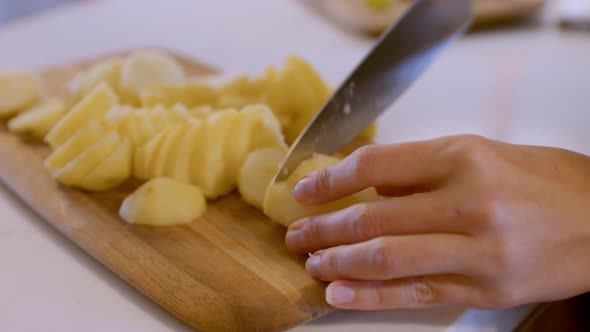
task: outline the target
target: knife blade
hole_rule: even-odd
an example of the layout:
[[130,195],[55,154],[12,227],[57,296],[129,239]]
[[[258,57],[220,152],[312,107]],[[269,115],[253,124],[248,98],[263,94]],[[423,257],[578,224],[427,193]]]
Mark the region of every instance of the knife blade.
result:
[[470,25],[473,19],[471,0],[417,0],[409,8],[404,15],[383,34],[370,52],[340,86],[294,142],[274,178],[272,182],[285,180],[300,163],[315,153],[332,154],[351,142],[356,137],[404,93],[431,64],[449,43],[460,36]]

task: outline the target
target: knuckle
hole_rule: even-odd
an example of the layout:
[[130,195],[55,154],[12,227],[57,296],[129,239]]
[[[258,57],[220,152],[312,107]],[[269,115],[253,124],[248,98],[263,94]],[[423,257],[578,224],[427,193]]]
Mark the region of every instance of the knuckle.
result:
[[376,213],[370,205],[366,204],[357,204],[351,208],[353,216],[352,218],[354,225],[354,230],[355,234],[358,238],[366,240],[374,238],[381,235],[382,231],[382,226],[379,218],[376,217]]
[[371,165],[374,161],[375,157],[375,146],[366,146],[358,149],[354,154],[352,160],[352,175],[358,178],[364,178],[368,177],[371,173]]
[[440,298],[440,294],[436,292],[432,284],[426,278],[418,277],[410,279],[409,296],[410,305],[418,307],[428,306],[436,304],[441,302]]
[[307,239],[311,239],[318,240],[322,238],[322,229],[321,224],[316,218],[310,217],[308,221],[305,223],[303,228],[305,236]]
[[329,168],[323,168],[319,169],[313,178],[313,186],[312,188],[314,192],[332,192],[332,177],[331,172]]
[[386,278],[394,278],[397,270],[398,264],[395,253],[395,249],[388,243],[384,239],[380,239],[376,241],[369,260],[377,271],[382,271],[382,272]]
[[489,151],[489,140],[481,136],[475,135],[460,135],[449,140],[449,145],[447,148],[447,153],[456,165],[462,168],[473,168],[485,165]]

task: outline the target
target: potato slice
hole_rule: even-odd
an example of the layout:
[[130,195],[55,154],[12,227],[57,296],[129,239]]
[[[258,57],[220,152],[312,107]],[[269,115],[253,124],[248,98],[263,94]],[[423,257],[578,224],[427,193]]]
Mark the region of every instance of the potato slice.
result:
[[286,150],[282,149],[267,148],[251,152],[240,170],[237,181],[239,193],[245,202],[254,206],[261,210],[263,209],[263,204],[267,187],[268,187],[276,173],[280,164],[286,155]]
[[198,159],[192,164],[201,166],[196,168],[197,173],[197,182],[195,182],[204,192],[207,198],[215,199],[232,191],[235,185],[235,181],[232,183],[235,178],[228,174],[228,168],[226,162],[225,145],[234,141],[226,137],[234,137],[230,132],[233,122],[238,118],[238,112],[234,110],[227,110],[214,113],[206,121],[203,153],[198,153]]
[[200,138],[205,128],[202,121],[198,120],[195,120],[185,127],[183,134],[170,152],[166,173],[171,178],[184,183],[191,183],[191,166],[193,148]]
[[0,74],[0,119],[8,118],[20,112],[34,104],[40,97],[41,93],[41,89],[39,77],[35,74],[30,72],[4,72]]
[[69,87],[70,93],[75,99],[79,99],[92,92],[99,84],[104,83],[108,84],[113,90],[113,91],[118,93],[120,90],[120,79],[123,62],[123,58],[116,57],[98,63],[90,67],[87,71],[80,73],[77,77],[73,79]]
[[152,174],[153,164],[157,161],[159,152],[162,145],[167,134],[166,132],[162,131],[152,138],[144,145],[136,150],[134,155],[133,168],[133,175],[138,179],[147,180],[153,177]]
[[161,52],[155,51],[141,51],[130,54],[123,64],[121,78],[121,89],[123,96],[124,102],[134,104],[139,104],[141,91],[152,85],[161,84],[183,85],[185,81],[185,76],[182,67],[170,56]]
[[217,105],[218,93],[213,87],[211,87],[205,84],[188,82],[184,85],[162,84],[157,84],[146,87],[141,92],[141,102],[144,107],[153,107],[157,105],[171,106],[177,103],[181,103],[189,107],[208,105]]
[[128,179],[131,174],[131,169],[132,149],[131,144],[126,138],[111,155],[92,170],[81,182],[77,187],[90,191],[105,191],[116,187]]
[[260,104],[247,106],[238,113],[238,118],[234,123],[230,131],[235,139],[231,140],[226,146],[226,167],[228,167],[228,175],[232,177],[231,181],[237,184],[237,177],[240,169],[250,152],[265,148],[274,148],[286,150],[287,146],[283,138],[280,128],[280,124],[270,109],[266,105]]
[[167,170],[172,168],[167,166],[167,165],[175,163],[174,155],[175,149],[179,144],[186,130],[186,126],[178,124],[169,127],[164,131],[162,140],[163,140],[156,157],[154,161],[150,166],[150,173],[149,171],[150,178],[164,177],[164,176],[168,177]]
[[54,171],[63,167],[78,156],[84,151],[96,143],[105,136],[108,131],[104,125],[95,120],[87,125],[52,152],[44,162],[45,166]]
[[168,226],[188,223],[202,216],[206,211],[206,201],[202,192],[198,187],[170,179],[166,178],[158,178],[145,183],[123,201],[119,213],[122,219],[131,224],[135,224],[155,226]]
[[45,138],[46,142],[54,149],[65,142],[66,140],[91,121],[97,119],[102,119],[109,110],[118,103],[118,98],[110,87],[105,83],[101,83],[95,89],[72,108],[51,130]]
[[213,108],[210,106],[197,106],[189,109],[188,111],[191,116],[196,119],[205,119],[213,113]]
[[96,167],[114,153],[117,148],[121,143],[121,136],[115,131],[111,131],[95,144],[83,152],[71,161],[67,163],[64,167],[53,172],[53,177],[59,182],[67,186],[80,187],[84,178]]
[[61,118],[66,112],[66,102],[60,99],[56,98],[45,102],[22,113],[11,119],[8,123],[8,129],[12,132],[20,134],[29,134],[39,139],[43,139],[51,129]]
[[294,222],[305,217],[327,213],[339,210],[361,202],[376,201],[381,199],[374,188],[370,188],[355,194],[327,204],[319,205],[304,205],[297,202],[292,195],[292,189],[297,182],[306,175],[314,171],[331,165],[339,161],[338,159],[323,155],[314,155],[313,157],[301,163],[286,181],[273,183],[268,186],[265,196],[263,207],[264,213],[274,221],[286,227],[290,226]]

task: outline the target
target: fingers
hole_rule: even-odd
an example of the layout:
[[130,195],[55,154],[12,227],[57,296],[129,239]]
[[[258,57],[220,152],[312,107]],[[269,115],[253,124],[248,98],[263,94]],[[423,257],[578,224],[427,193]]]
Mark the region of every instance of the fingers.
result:
[[442,144],[438,140],[392,145],[371,145],[359,149],[339,163],[313,173],[307,176],[297,183],[293,191],[295,198],[305,204],[320,204],[339,199],[370,187],[410,187],[419,188],[422,184],[430,185],[438,180],[443,179],[450,171],[450,167],[440,160],[438,151]]
[[450,275],[433,276],[377,282],[367,281],[340,281],[332,282],[326,289],[326,301],[331,305],[340,309],[357,310],[383,310],[424,308],[443,305],[462,305],[472,302],[475,293],[474,289],[466,278]]
[[452,213],[446,211],[447,205],[442,193],[428,193],[421,195],[417,195],[366,203],[361,203],[333,213],[310,217],[299,221],[290,226],[286,239],[286,244],[289,250],[299,253],[306,253],[340,245],[346,245],[365,241],[383,236],[434,233],[462,233],[469,227],[463,219],[454,217]]
[[426,235],[398,236],[384,237],[352,245],[336,247],[317,252],[308,259],[306,265],[307,272],[314,277],[325,281],[344,280],[387,280],[425,275],[444,274],[456,274],[467,275],[479,270],[485,263],[479,250],[472,239],[462,235],[442,234],[428,234]]

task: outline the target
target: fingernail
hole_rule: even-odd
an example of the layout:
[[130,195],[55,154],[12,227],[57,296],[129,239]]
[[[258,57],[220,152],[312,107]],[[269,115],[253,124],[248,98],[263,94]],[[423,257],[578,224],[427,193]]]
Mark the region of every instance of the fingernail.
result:
[[301,199],[305,199],[308,195],[312,193],[312,189],[311,185],[312,181],[311,177],[307,176],[297,182],[294,187],[292,191],[292,193],[296,198]]
[[320,265],[320,256],[317,254],[313,254],[306,262],[306,269],[308,273],[312,276],[316,277],[319,275]]
[[328,304],[335,305],[339,305],[352,303],[354,300],[356,295],[354,289],[349,287],[341,286],[329,286],[326,291],[326,300]]

